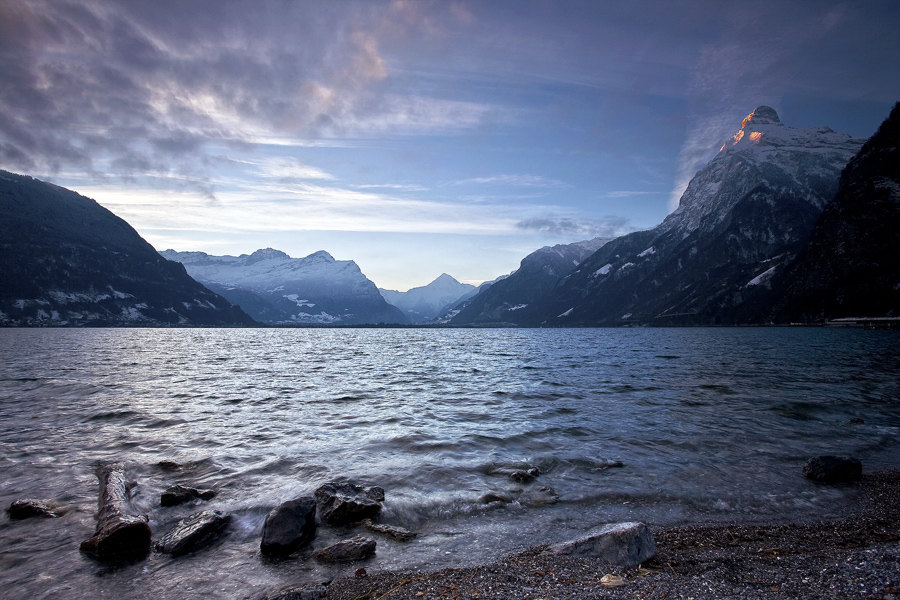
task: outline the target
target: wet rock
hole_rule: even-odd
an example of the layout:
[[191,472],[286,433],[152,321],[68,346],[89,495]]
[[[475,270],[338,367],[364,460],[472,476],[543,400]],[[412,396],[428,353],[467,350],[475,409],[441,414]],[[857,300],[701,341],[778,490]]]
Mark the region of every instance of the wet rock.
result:
[[309,497],[303,497],[283,503],[269,512],[266,518],[263,528],[260,549],[263,554],[269,556],[285,556],[307,544],[315,537],[316,529],[316,503],[314,499]]
[[536,468],[533,467],[526,470],[518,470],[514,471],[509,475],[512,480],[518,483],[529,483],[538,477],[540,471]]
[[624,463],[620,461],[610,461],[605,464],[598,467],[596,470],[599,471],[605,470],[611,468],[620,468],[624,467]]
[[150,551],[151,533],[146,516],[134,514],[129,504],[130,497],[126,480],[124,465],[115,463],[100,466],[97,470],[97,476],[100,482],[99,507],[97,515],[97,527],[94,536],[81,543],[80,550],[105,560],[125,560],[144,556]]
[[327,591],[326,587],[319,585],[297,584],[291,584],[273,590],[265,591],[258,595],[253,596],[253,600],[318,600],[326,596]]
[[180,485],[174,485],[163,491],[160,498],[160,502],[161,506],[168,507],[177,505],[196,500],[210,500],[216,496],[216,492],[212,490],[201,490]]
[[173,461],[168,460],[164,460],[157,463],[157,467],[166,472],[176,472],[181,470],[182,466],[178,463]]
[[511,498],[503,494],[496,492],[488,492],[483,495],[479,498],[478,502],[482,504],[488,504],[496,502],[503,503],[509,503],[513,500]]
[[607,574],[600,578],[600,583],[602,587],[609,588],[624,586],[626,582],[623,577],[618,575],[612,574]]
[[375,555],[376,543],[374,540],[360,536],[356,536],[321,549],[313,553],[314,558],[322,562],[346,562],[366,559]]
[[803,473],[806,478],[825,483],[847,482],[859,480],[862,474],[862,465],[858,459],[851,457],[842,457],[830,455],[824,455],[811,458],[803,468]]
[[547,486],[541,486],[528,491],[519,498],[521,503],[533,506],[541,506],[552,505],[559,501],[559,497],[551,487]]
[[18,520],[36,517],[45,518],[57,518],[64,514],[62,510],[53,500],[31,499],[20,499],[11,503],[7,510],[10,520]]
[[860,425],[865,424],[865,420],[859,417],[854,417],[850,419],[849,418],[848,424],[853,425]]
[[366,529],[386,536],[398,541],[410,541],[418,535],[401,527],[374,523],[371,519],[364,519],[361,523]]
[[177,556],[200,549],[214,542],[227,527],[232,517],[219,511],[201,511],[181,520],[153,546],[159,552]]
[[636,522],[628,522],[606,525],[590,531],[587,536],[577,540],[551,546],[548,550],[554,554],[596,558],[617,566],[632,568],[652,558],[656,553],[656,544],[651,532],[645,524]]
[[384,489],[379,487],[365,488],[351,483],[329,482],[318,488],[314,495],[323,521],[332,525],[344,525],[358,522],[366,518],[373,518],[378,515],[382,507],[380,503],[384,498]]

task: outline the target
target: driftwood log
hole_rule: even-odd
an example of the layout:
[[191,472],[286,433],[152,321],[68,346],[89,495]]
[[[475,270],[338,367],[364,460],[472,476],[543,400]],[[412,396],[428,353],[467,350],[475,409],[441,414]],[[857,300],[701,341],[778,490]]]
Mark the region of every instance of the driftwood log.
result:
[[146,516],[133,514],[129,504],[129,491],[125,476],[124,465],[114,463],[102,465],[97,469],[97,476],[100,482],[99,507],[97,515],[97,527],[94,536],[81,543],[80,550],[104,560],[129,559],[144,556],[150,551],[151,533]]

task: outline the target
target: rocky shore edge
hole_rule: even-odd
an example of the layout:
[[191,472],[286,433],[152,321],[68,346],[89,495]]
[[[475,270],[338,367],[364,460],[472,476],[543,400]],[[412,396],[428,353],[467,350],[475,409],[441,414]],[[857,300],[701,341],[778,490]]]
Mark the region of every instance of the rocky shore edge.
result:
[[315,596],[335,600],[531,599],[556,600],[600,598],[639,599],[788,599],[831,598],[900,600],[900,470],[887,470],[864,475],[857,483],[862,493],[858,511],[846,518],[805,523],[772,523],[763,525],[721,524],[663,528],[651,526],[657,545],[657,555],[650,561],[627,570],[596,559],[575,557],[545,552],[546,546],[533,548],[488,565],[446,569],[429,573],[359,572],[354,576],[336,580],[316,594],[315,590],[286,587],[257,597],[273,600],[306,600]]

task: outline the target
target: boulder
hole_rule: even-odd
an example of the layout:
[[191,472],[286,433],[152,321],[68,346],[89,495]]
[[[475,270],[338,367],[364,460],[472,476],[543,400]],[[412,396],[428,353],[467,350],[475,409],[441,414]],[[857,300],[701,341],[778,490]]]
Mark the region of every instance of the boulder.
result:
[[545,506],[554,504],[559,501],[559,496],[550,486],[540,486],[533,489],[528,490],[520,496],[519,501],[523,504],[531,506]]
[[285,556],[307,544],[315,537],[316,529],[316,502],[311,497],[302,497],[284,503],[270,511],[266,517],[262,532],[262,540],[259,548],[264,555],[273,556]]
[[321,549],[313,553],[314,558],[322,562],[345,562],[361,560],[369,558],[375,555],[376,543],[374,540],[360,536],[356,536]]
[[207,510],[196,513],[180,521],[159,540],[155,543],[154,548],[159,552],[177,556],[200,549],[215,541],[222,532],[229,524],[231,517],[219,511],[211,511]]
[[99,507],[97,515],[97,527],[94,535],[79,546],[82,551],[104,560],[128,560],[144,556],[149,552],[151,540],[151,532],[146,515],[134,515],[129,503],[130,498],[128,482],[126,482],[124,465],[119,464],[104,464],[97,469],[97,476],[100,482]]
[[350,483],[330,482],[323,485],[316,490],[314,495],[322,520],[331,525],[343,525],[355,523],[367,518],[375,518],[382,509],[380,502],[384,500],[384,489],[379,487],[366,488]]
[[180,485],[174,485],[162,492],[160,500],[161,506],[166,507],[174,506],[196,500],[210,500],[216,496],[216,492],[212,490],[201,490]]
[[364,519],[361,523],[366,529],[386,536],[398,541],[410,541],[415,538],[417,534],[401,527],[374,523],[371,519]]
[[862,474],[862,465],[858,459],[851,457],[842,457],[830,455],[824,455],[811,458],[803,468],[803,473],[806,478],[825,483],[847,482],[859,480]]
[[31,499],[21,499],[13,501],[7,510],[10,520],[16,520],[36,517],[47,518],[57,518],[63,515],[63,511],[53,500]]
[[636,522],[626,522],[606,525],[592,530],[584,537],[573,541],[551,546],[547,551],[560,555],[567,555],[577,557],[597,558],[610,564],[626,568],[632,568],[652,558],[656,553],[656,544],[651,532],[645,524]]

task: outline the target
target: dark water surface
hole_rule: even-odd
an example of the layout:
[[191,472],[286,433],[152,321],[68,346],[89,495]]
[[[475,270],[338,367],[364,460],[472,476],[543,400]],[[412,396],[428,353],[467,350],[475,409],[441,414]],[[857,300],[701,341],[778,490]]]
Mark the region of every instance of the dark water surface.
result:
[[[853,454],[870,470],[900,466],[900,334],[856,329],[759,329],[429,330],[366,329],[129,330],[0,329],[0,501],[4,508],[17,497],[56,498],[70,509],[62,519],[15,521],[0,516],[0,590],[5,598],[238,598],[255,589],[299,580],[322,581],[356,568],[317,566],[307,555],[275,562],[262,559],[257,548],[265,514],[280,502],[310,493],[327,480],[348,479],[388,490],[382,521],[421,532],[418,539],[406,544],[378,538],[378,557],[366,564],[368,570],[432,568],[487,561],[524,547],[571,538],[590,527],[610,521],[641,520],[657,524],[726,521],[800,520],[844,511],[854,500],[852,489],[819,486],[803,480],[800,469],[809,456],[826,453]],[[108,567],[79,554],[78,544],[93,533],[98,487],[94,468],[107,460],[124,461],[137,484],[134,505],[149,516],[155,538],[199,506],[160,508],[159,493],[174,482],[217,489],[219,496],[201,507],[226,511],[235,517],[228,535],[215,546],[177,559],[155,554],[130,566]],[[541,469],[536,482],[516,485],[505,473],[528,465]],[[313,549],[353,533],[321,526]],[[515,501],[484,506],[477,500],[488,491],[504,493]],[[560,502],[548,505],[541,485],[553,488]],[[159,468],[160,460],[182,464],[179,473]]]

